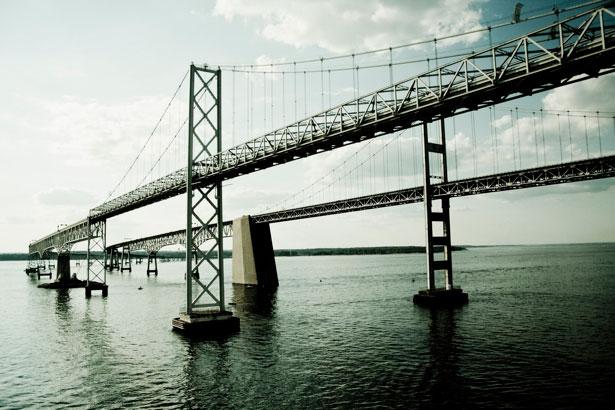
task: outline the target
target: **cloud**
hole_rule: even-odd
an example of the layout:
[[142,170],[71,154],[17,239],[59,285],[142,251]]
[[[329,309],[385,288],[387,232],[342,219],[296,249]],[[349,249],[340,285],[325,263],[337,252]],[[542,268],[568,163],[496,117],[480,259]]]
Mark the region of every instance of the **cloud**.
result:
[[615,101],[612,97],[612,92],[605,92],[605,90],[615,90],[615,73],[604,76],[587,80],[572,84],[568,86],[558,88],[548,93],[543,99],[544,109],[559,110],[608,111],[615,112]]
[[91,193],[74,189],[56,188],[51,189],[37,194],[37,200],[41,205],[50,206],[77,207],[83,208],[85,206],[91,206],[94,202],[95,198]]
[[[245,22],[255,22],[258,34],[264,38],[297,47],[317,46],[331,52],[342,53],[354,50],[380,48],[384,45],[392,45],[406,43],[410,41],[448,35],[476,29],[480,27],[481,10],[475,7],[473,0],[417,0],[413,1],[393,0],[364,0],[357,7],[357,2],[349,0],[316,0],[312,1],[266,0],[256,2],[247,0],[216,0],[214,15],[221,16],[229,22],[239,17]],[[479,39],[480,33],[451,40],[451,44],[455,42],[471,43]]]

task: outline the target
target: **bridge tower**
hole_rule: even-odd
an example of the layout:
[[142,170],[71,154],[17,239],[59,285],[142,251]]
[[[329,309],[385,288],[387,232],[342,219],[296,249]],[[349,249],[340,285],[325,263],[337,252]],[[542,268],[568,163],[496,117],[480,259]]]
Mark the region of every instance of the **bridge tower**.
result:
[[[459,288],[453,288],[452,253],[449,204],[449,198],[434,199],[432,185],[436,183],[448,183],[444,116],[439,121],[440,130],[438,142],[430,142],[428,125],[427,121],[422,124],[423,134],[423,155],[424,175],[423,194],[426,230],[427,288],[414,296],[413,300],[415,304],[427,306],[442,305],[462,305],[468,302],[468,295]],[[439,289],[436,285],[436,272],[444,272],[444,287]]]
[[[188,151],[186,179],[187,216],[186,235],[186,310],[181,312],[178,318],[172,320],[173,329],[188,333],[233,331],[239,329],[239,319],[226,309],[224,287],[223,240],[223,212],[222,181],[218,180],[204,184],[199,184],[199,178],[218,170],[222,162],[216,154],[222,152],[221,70],[191,64],[190,69],[188,134]],[[202,243],[197,239],[206,230],[212,240]]]
[[85,292],[86,298],[90,298],[93,290],[101,290],[104,298],[108,293],[108,287],[106,283],[105,257],[106,247],[106,220],[93,221],[90,215],[87,221],[87,249],[86,258],[87,280],[85,288]]

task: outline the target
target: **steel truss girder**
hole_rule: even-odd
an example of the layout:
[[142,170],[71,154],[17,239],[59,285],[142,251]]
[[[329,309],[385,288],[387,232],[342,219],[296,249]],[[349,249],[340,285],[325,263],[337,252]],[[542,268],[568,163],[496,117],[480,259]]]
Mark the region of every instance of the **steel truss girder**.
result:
[[[596,179],[615,177],[615,155],[603,157],[529,169],[508,172],[480,177],[463,179],[441,184],[432,185],[434,199],[465,196],[550,185]],[[258,215],[252,217],[256,223],[271,223],[378,208],[383,207],[414,203],[423,201],[423,185],[411,188],[370,195],[274,212]]]
[[[449,197],[465,196],[581,181],[615,177],[615,155],[605,157],[534,168],[454,181],[443,184],[434,184],[431,188],[434,192],[433,198],[438,199]],[[370,209],[414,203],[423,201],[424,186],[405,189],[341,200],[251,216],[256,223],[272,223],[366,210]],[[127,246],[137,250],[142,249],[148,250],[150,246],[157,250],[164,246],[178,244],[185,244],[185,229],[170,232],[115,244],[109,247],[109,250]],[[223,226],[223,237],[229,237],[233,234],[232,221],[226,221]],[[204,241],[212,238],[204,235],[201,239]]]
[[49,251],[53,249],[59,252],[69,252],[73,244],[79,242],[87,240],[88,237],[87,232],[87,219],[84,219],[63,228],[47,236],[36,241],[31,242],[29,246],[29,255],[38,254],[39,258],[41,258]]
[[[186,249],[186,295],[187,301],[186,312],[189,316],[197,308],[215,308],[225,312],[224,289],[223,238],[222,181],[211,181],[207,184],[196,185],[197,168],[202,160],[220,152],[222,148],[221,133],[221,70],[212,70],[205,67],[190,65],[190,74],[188,137],[188,161],[185,185],[187,202]],[[212,238],[205,248],[201,239],[204,235]],[[200,302],[203,297],[207,302]]]
[[[205,186],[221,180],[235,177],[353,143],[410,127],[417,122],[422,122],[496,104],[610,72],[615,69],[615,13],[607,8],[598,8],[577,15],[431,70],[368,94],[203,159],[195,168],[192,175],[195,186]],[[108,218],[185,192],[186,169],[182,169],[111,200],[93,209],[91,214],[96,218]]]
[[[107,248],[108,252],[112,249],[119,249],[126,246],[133,250],[144,250],[148,252],[157,252],[164,247],[172,245],[185,245],[186,241],[186,230],[182,229],[174,231],[131,240],[111,245]],[[216,232],[215,224],[212,224],[212,229],[200,230],[197,234],[193,236],[193,243],[200,245],[209,240],[213,239],[212,232]],[[233,231],[232,221],[228,221],[223,223],[223,238],[232,237]]]

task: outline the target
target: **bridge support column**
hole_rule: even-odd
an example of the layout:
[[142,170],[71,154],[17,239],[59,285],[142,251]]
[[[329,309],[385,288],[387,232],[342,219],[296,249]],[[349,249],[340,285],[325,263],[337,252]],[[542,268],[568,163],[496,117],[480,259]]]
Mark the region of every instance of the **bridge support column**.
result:
[[109,271],[118,270],[120,269],[119,258],[119,251],[115,248],[111,248],[109,254],[109,261],[107,265]]
[[121,259],[120,266],[121,266],[120,271],[122,272],[126,271],[130,272],[132,271],[131,264],[131,257],[130,248],[128,247],[122,247]]
[[[222,151],[221,70],[216,70],[206,67],[197,67],[192,64],[190,70],[188,134],[188,151],[186,179],[186,203],[187,207],[186,234],[186,310],[172,320],[173,329],[186,333],[216,334],[239,330],[239,319],[226,309],[225,298],[223,251],[223,219],[222,180],[209,178],[199,183],[195,178],[199,170],[214,170],[222,164],[211,158]],[[199,237],[205,233],[209,240],[200,242]],[[193,251],[195,255],[194,265],[192,255]]]
[[106,283],[106,274],[104,258],[104,253],[106,249],[106,220],[94,222],[88,217],[87,230],[87,234],[88,238],[87,243],[86,264],[87,274],[87,280],[85,288],[85,294],[86,298],[90,298],[93,290],[101,290],[103,298],[108,295],[108,286]]
[[157,259],[157,252],[149,252],[148,254],[147,269],[147,273],[146,271],[148,278],[150,275],[150,273],[154,273],[155,276],[158,276]]
[[279,286],[269,223],[258,224],[253,221],[250,216],[243,216],[233,221],[233,237],[232,276],[233,284],[250,285],[258,286],[264,288],[275,289]]
[[[452,252],[450,226],[449,197],[438,200],[433,199],[432,179],[442,183],[448,182],[446,157],[445,128],[444,118],[440,118],[440,142],[429,142],[428,123],[423,123],[423,131],[424,201],[426,232],[427,284],[427,289],[421,291],[413,297],[413,302],[418,305],[429,306],[455,306],[462,305],[468,302],[468,295],[459,288],[453,288],[452,259]],[[443,288],[437,288],[435,272],[443,272],[445,285]],[[434,156],[436,160],[432,165],[430,161],[430,155]]]
[[39,263],[37,275],[37,277],[40,281],[40,278],[45,276],[49,278],[50,280],[52,277],[51,266],[52,266],[51,262],[48,257],[49,256],[45,256],[45,259],[42,259],[42,264]]
[[58,252],[57,258],[56,279],[57,282],[66,282],[70,281],[71,277],[70,270],[70,252]]

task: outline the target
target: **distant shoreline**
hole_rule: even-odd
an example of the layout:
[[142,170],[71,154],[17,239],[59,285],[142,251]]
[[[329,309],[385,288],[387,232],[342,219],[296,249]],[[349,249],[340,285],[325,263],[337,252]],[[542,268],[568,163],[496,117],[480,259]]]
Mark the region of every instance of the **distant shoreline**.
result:
[[[425,247],[421,246],[374,246],[370,247],[346,247],[324,248],[312,248],[278,249],[274,250],[275,256],[283,257],[302,256],[368,255],[408,254],[425,253]],[[602,245],[613,244],[614,242],[586,242],[583,243],[541,244],[511,244],[489,245],[469,245],[453,246],[453,251],[462,251],[474,248],[497,247],[547,246],[586,245]],[[0,253],[0,261],[28,261],[28,253]],[[185,255],[185,251],[163,251],[158,252],[158,258],[162,260],[169,259],[184,259]],[[71,253],[71,260],[81,260],[85,259],[85,251],[76,251]],[[133,257],[142,257],[147,258],[147,253],[143,251],[136,251],[132,253]],[[224,253],[225,258],[230,258],[233,253],[227,249]],[[52,259],[56,258],[54,253]]]
[[[329,248],[310,248],[288,249],[278,249],[274,250],[275,256],[285,257],[286,256],[323,256],[346,255],[377,255],[425,253],[425,247],[421,246],[377,246],[373,247],[351,247]],[[28,261],[28,254],[24,253],[0,253],[0,261]],[[159,259],[184,259],[185,255],[184,251],[161,251],[157,253]],[[71,252],[71,259],[76,260],[85,259],[85,253],[82,251]],[[136,251],[131,255],[138,257],[147,257],[147,253],[140,251]],[[453,251],[459,251],[466,250],[466,247],[458,246],[453,246]],[[225,251],[224,256],[228,258],[232,256],[232,251]],[[52,259],[56,258],[54,253]]]

